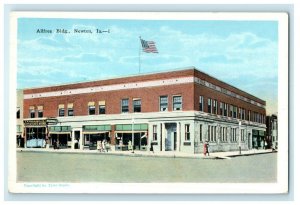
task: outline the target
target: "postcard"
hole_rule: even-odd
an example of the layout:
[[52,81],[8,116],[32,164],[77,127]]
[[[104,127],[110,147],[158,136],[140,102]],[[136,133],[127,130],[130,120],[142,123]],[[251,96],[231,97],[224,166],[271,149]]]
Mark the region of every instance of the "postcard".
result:
[[10,22],[10,84],[9,149],[9,191],[13,193],[288,193],[288,13],[258,13],[142,12],[12,12]]

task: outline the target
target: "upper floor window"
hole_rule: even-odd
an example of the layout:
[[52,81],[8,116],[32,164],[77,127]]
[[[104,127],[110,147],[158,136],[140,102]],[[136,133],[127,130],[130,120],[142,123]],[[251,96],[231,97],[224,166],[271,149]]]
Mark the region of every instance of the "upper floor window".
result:
[[35,118],[35,110],[34,106],[30,106],[29,112],[30,116],[30,118]]
[[133,99],[133,111],[136,112],[141,112],[141,99]]
[[235,106],[233,106],[233,118],[237,118],[237,107]]
[[168,109],[168,96],[160,96],[160,111],[167,111]]
[[95,113],[95,102],[89,102],[88,105],[88,114],[91,115],[95,115],[96,111]]
[[64,104],[60,104],[58,108],[58,113],[60,118],[61,117],[65,116],[65,113]]
[[222,102],[220,102],[220,115],[223,115],[224,113],[224,103]]
[[204,104],[204,98],[205,97],[201,96],[199,98],[199,110],[201,111],[205,111],[203,110]]
[[224,103],[224,116],[227,116],[228,104],[226,103]]
[[213,103],[213,113],[216,114],[217,114],[217,102],[218,104],[217,100],[214,100]]
[[98,102],[99,110],[99,114],[105,114],[106,112],[106,105],[105,101],[100,101]]
[[173,96],[173,109],[174,111],[178,110],[182,110],[182,97],[180,96]]
[[211,102],[212,101],[209,97],[208,100],[208,113],[212,113],[212,109]]
[[39,106],[37,107],[38,109],[38,118],[42,118],[43,116],[43,106]]
[[251,121],[251,112],[252,111],[248,110],[248,121]]
[[185,141],[190,141],[190,125],[189,124],[185,124]]
[[233,107],[234,106],[230,105],[230,114],[229,112],[230,117],[233,117]]
[[68,116],[74,116],[74,114],[73,103],[68,103],[68,114],[67,112]]
[[129,100],[127,99],[122,99],[121,102],[121,112],[124,113],[128,113],[129,111]]

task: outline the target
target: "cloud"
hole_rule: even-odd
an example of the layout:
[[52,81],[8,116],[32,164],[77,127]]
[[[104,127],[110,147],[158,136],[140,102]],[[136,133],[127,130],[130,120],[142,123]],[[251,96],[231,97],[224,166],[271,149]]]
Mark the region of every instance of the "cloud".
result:
[[101,63],[105,62],[112,61],[112,59],[107,57],[108,56],[102,56],[97,54],[91,53],[83,53],[77,56],[65,56],[63,59],[63,61],[68,62],[73,62],[86,63],[90,63],[94,62]]

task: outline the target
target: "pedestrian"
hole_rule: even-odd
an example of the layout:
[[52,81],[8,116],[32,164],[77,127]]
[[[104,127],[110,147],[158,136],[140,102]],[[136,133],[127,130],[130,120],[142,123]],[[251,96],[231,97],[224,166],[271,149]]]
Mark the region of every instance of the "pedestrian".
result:
[[207,144],[207,156],[209,156],[210,150],[210,146],[208,142]]

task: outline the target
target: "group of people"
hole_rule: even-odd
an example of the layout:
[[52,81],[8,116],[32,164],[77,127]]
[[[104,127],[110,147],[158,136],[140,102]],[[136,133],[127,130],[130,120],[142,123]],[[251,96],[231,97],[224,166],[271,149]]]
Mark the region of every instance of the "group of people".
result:
[[104,139],[104,140],[97,141],[97,150],[100,152],[108,152],[108,149],[107,142],[108,144],[107,140]]

